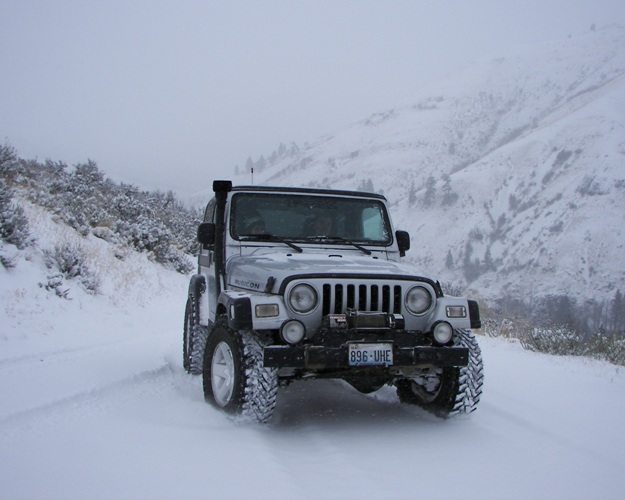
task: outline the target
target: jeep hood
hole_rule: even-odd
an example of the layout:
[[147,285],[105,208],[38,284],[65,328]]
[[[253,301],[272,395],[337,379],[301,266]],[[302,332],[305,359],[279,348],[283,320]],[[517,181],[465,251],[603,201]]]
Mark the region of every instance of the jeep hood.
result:
[[313,253],[309,251],[302,254],[265,254],[257,256],[234,256],[229,259],[226,268],[228,286],[260,292],[276,293],[280,288],[284,280],[296,275],[301,276],[309,275],[317,277],[337,275],[352,275],[356,277],[366,275],[370,277],[381,276],[418,276],[413,268],[408,267],[400,263],[367,256],[324,253]]

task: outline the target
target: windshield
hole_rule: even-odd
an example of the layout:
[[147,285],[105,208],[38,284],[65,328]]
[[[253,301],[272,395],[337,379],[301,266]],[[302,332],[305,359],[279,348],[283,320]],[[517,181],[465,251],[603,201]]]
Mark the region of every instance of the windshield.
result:
[[230,223],[230,232],[234,239],[263,239],[263,235],[269,235],[291,241],[343,241],[375,245],[389,245],[392,241],[389,221],[384,204],[379,200],[310,195],[254,193],[238,193],[233,196]]

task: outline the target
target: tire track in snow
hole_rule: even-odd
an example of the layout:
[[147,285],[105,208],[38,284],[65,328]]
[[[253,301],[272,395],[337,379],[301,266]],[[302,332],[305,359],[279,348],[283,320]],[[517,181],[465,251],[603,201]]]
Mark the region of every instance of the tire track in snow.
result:
[[122,339],[117,339],[91,345],[51,350],[46,350],[31,354],[27,354],[0,358],[0,372],[7,369],[20,366],[31,363],[36,364],[43,361],[55,363],[78,358],[82,356],[118,348],[140,342],[152,340],[153,336],[138,337],[134,336],[132,338]]
[[151,373],[168,364],[164,358],[164,344],[158,341],[165,337],[153,336],[113,340],[81,347],[45,351],[27,356],[19,356],[5,359],[0,365],[0,395],[4,404],[0,408],[0,420],[39,407],[54,405],[57,401],[70,400],[78,394],[89,394],[92,390],[113,385],[127,379],[132,379],[142,373]]
[[524,417],[502,407],[491,404],[488,402],[482,402],[483,411],[488,413],[489,417],[495,421],[499,420],[497,427],[505,425],[509,428],[515,427],[517,435],[525,432],[535,436],[531,441],[541,441],[544,443],[550,443],[565,450],[584,456],[594,457],[594,459],[611,468],[620,474],[622,471],[622,464],[618,461],[606,455],[597,452],[596,450],[584,445],[579,442],[575,442],[558,432],[558,428],[554,426],[542,425],[540,421],[531,421]]
[[167,361],[159,366],[152,369],[142,371],[99,387],[83,391],[23,410],[6,414],[0,417],[0,434],[10,434],[12,429],[26,426],[31,427],[35,422],[38,427],[53,426],[57,420],[72,418],[79,418],[87,413],[104,412],[111,404],[107,400],[116,399],[129,399],[133,397],[133,391],[127,391],[128,388],[138,389],[142,392],[149,392],[141,387],[150,382],[150,392],[157,392],[165,387],[165,383],[157,386],[151,383],[166,378],[171,379],[172,367]]
[[[379,481],[388,483],[389,495],[392,496],[393,481],[381,473],[377,459],[380,451],[384,453],[385,427],[395,434],[398,426],[414,430],[416,424],[431,422],[429,414],[415,413],[393,399],[394,391],[389,388],[381,394],[369,395],[361,394],[340,381],[317,380],[296,383],[279,393],[275,416],[267,427],[258,427],[257,432],[267,453],[273,457],[271,461],[280,467],[282,475],[299,488],[298,498],[318,498],[318,483],[325,483],[324,491],[333,490],[333,498],[349,498],[353,495],[354,480],[360,484]],[[323,460],[324,476],[310,475],[310,470],[320,470],[319,458]]]

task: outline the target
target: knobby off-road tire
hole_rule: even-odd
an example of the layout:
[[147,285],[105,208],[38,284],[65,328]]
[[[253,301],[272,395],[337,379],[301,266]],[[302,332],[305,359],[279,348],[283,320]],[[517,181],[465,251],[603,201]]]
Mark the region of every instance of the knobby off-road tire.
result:
[[483,378],[483,365],[481,351],[473,333],[469,330],[455,330],[453,342],[456,346],[468,347],[469,351],[469,363],[466,367],[432,368],[424,371],[421,376],[408,379],[403,379],[396,382],[397,392],[401,403],[414,404],[419,406],[441,418],[446,418],[461,414],[467,414],[473,412],[477,407],[482,392]]
[[199,304],[195,295],[190,295],[186,303],[183,336],[183,367],[189,373],[196,375],[201,374],[203,369],[203,359],[205,347],[208,335],[208,328],[199,324]]
[[265,341],[254,332],[248,331],[235,332],[228,327],[225,318],[219,318],[215,324],[209,336],[206,346],[204,358],[203,379],[204,394],[206,401],[229,414],[239,416],[249,421],[264,423],[271,418],[275,406],[278,387],[277,368],[263,368],[263,348]]

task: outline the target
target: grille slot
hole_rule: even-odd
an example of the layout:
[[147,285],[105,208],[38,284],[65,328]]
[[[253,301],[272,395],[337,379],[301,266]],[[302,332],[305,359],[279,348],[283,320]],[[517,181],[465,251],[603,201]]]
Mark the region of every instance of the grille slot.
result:
[[322,291],[323,315],[344,313],[348,309],[363,311],[372,311],[398,314],[401,312],[402,296],[402,289],[400,285],[385,285],[365,283],[333,284],[327,283],[322,285]]

